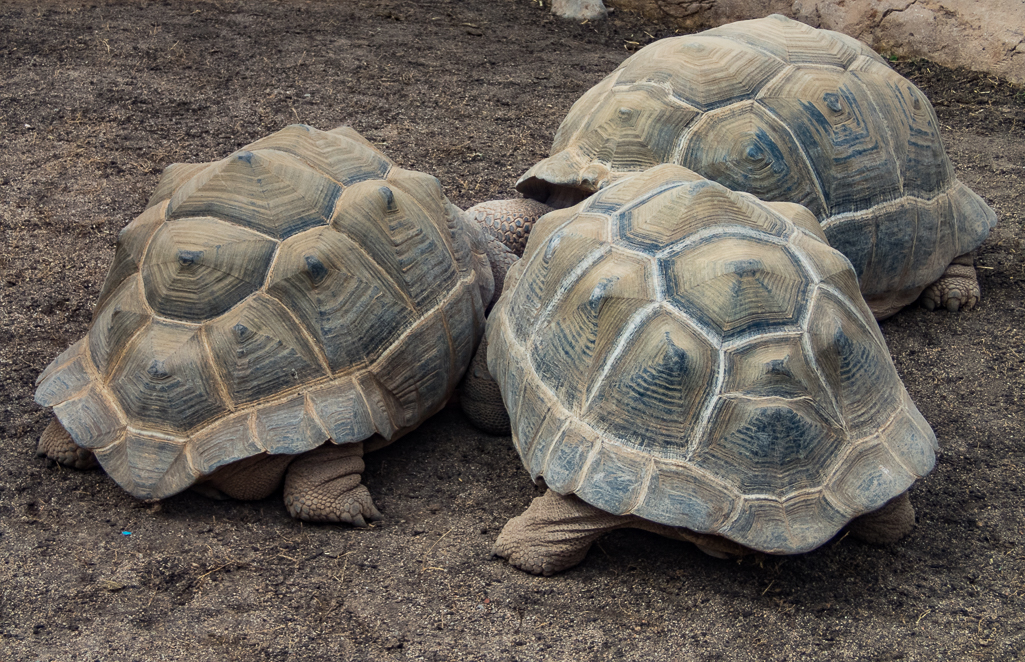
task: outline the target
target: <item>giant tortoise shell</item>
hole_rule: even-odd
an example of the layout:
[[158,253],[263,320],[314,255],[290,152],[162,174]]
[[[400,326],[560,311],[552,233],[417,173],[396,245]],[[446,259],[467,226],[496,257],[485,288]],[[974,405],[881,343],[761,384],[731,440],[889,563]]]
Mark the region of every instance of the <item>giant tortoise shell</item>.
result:
[[[87,335],[58,357],[39,377],[35,401],[54,410],[57,419],[49,438],[65,429],[76,447],[91,451],[120,486],[138,498],[162,498],[244,466],[267,488],[258,494],[246,485],[233,491],[256,499],[277,486],[255,459],[277,458],[278,475],[290,459],[326,444],[380,446],[397,439],[444,406],[466,368],[483,333],[485,306],[491,299],[493,283],[481,229],[446,199],[436,178],[398,167],[347,126],[327,132],[295,124],[213,163],[173,165],[166,170],[146,210],[123,230]],[[361,450],[341,453],[340,465],[362,471]],[[293,515],[318,519],[287,494]],[[306,466],[329,466],[330,453]],[[376,514],[371,503],[363,514]]]
[[[684,168],[666,164],[609,185],[575,207],[548,213],[534,228],[523,259],[508,272],[505,290],[488,319],[488,363],[510,416],[514,444],[534,480],[542,479],[551,492],[504,528],[495,551],[528,570],[550,573],[580,560],[598,531],[621,526],[650,527],[718,551],[756,550],[777,554],[803,553],[825,543],[849,521],[903,499],[908,486],[932,469],[938,443],[904,388],[848,260],[828,244],[813,214],[795,203],[764,203],[750,195],[731,191]],[[566,561],[563,555],[576,535],[584,539]]]
[[[524,195],[556,207],[569,206],[625,175],[662,163],[678,163],[732,189],[751,193],[764,200],[801,203],[817,216],[831,245],[850,259],[861,282],[862,293],[879,319],[915,300],[956,258],[979,247],[997,220],[992,210],[957,178],[942,146],[936,114],[924,93],[889,67],[881,57],[859,41],[837,32],[815,29],[777,14],[765,18],[734,23],[693,35],[662,39],[638,51],[577,101],[559,127],[549,157],[529,169],[516,184]],[[971,260],[962,258],[950,274],[970,281],[949,281],[945,291],[931,293],[926,304],[970,308],[979,296]]]

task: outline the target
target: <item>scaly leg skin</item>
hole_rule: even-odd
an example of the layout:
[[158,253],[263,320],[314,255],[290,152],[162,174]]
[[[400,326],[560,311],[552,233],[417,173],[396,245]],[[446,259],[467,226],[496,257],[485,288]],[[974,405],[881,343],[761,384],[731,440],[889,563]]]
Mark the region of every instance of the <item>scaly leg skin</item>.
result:
[[367,520],[379,521],[384,518],[374,505],[370,494],[366,487],[360,483],[361,474],[365,467],[363,460],[363,443],[337,445],[329,441],[324,445],[297,457],[289,467],[285,478],[284,499],[290,514],[297,519],[314,522],[343,522],[359,527],[367,527]]
[[915,513],[906,492],[891,500],[880,509],[857,518],[848,524],[848,530],[856,537],[868,543],[881,545],[894,543],[908,535],[915,525]]
[[586,503],[574,496],[563,496],[549,490],[543,496],[535,498],[524,513],[511,519],[502,530],[492,550],[493,555],[505,558],[515,567],[530,573],[548,576],[577,565],[583,560],[592,544],[604,533],[629,525],[626,518],[609,514]]
[[487,340],[485,336],[481,342],[460,387],[459,400],[462,409],[474,426],[483,431],[496,436],[507,436],[511,434],[510,420],[498,386],[487,368]]
[[522,256],[531,230],[535,222],[543,215],[553,210],[550,206],[532,199],[520,198],[484,202],[467,209],[467,214],[482,226],[487,234],[497,239],[507,246],[515,255]]
[[562,496],[549,489],[544,495],[535,499],[523,514],[510,520],[502,530],[492,550],[493,555],[505,558],[514,566],[527,572],[549,576],[578,564],[583,560],[592,544],[605,533],[622,528],[640,528],[672,539],[694,543],[703,553],[718,558],[732,558],[749,554],[753,551],[719,536],[696,533],[687,529],[655,523],[633,515],[614,515],[590,505],[573,495]]
[[57,462],[62,465],[81,470],[87,470],[97,467],[98,463],[93,453],[87,449],[82,448],[75,444],[70,435],[60,423],[55,416],[40,437],[37,448],[37,456],[44,456]]
[[923,306],[929,310],[933,310],[942,307],[951,312],[955,312],[959,310],[970,310],[976,305],[981,295],[972,255],[965,254],[955,258],[947,268],[941,278],[926,288],[920,299]]
[[220,468],[204,480],[193,485],[191,489],[212,499],[260,500],[268,497],[280,487],[286,470],[295,457],[291,455],[269,455],[264,453],[237,461]]

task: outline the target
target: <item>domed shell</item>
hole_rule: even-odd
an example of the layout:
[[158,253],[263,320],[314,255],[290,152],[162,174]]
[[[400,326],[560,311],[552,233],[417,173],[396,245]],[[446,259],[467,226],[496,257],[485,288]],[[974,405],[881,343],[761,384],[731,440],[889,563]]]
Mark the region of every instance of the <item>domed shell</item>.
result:
[[258,454],[298,454],[330,440],[338,444],[360,442],[376,434],[390,442],[442,407],[469,363],[483,330],[485,305],[494,289],[482,232],[445,198],[436,178],[399,168],[348,127],[325,132],[294,124],[217,162],[169,166],[146,210],[123,230],[87,336],[59,356],[39,377],[35,401],[51,408],[78,445],[93,451],[103,468],[124,488],[139,498],[162,498],[182,490],[226,464]]
[[572,494],[612,514],[634,514],[655,522],[725,537],[753,549],[774,553],[802,553],[824,543],[852,518],[877,509],[933,468],[937,439],[904,390],[875,320],[864,302],[849,261],[828,245],[812,213],[792,203],[763,203],[748,194],[734,192],[676,165],[662,165],[612,184],[575,207],[549,213],[535,226],[524,258],[509,271],[504,292],[488,320],[488,363],[511,417],[513,440],[527,469],[557,493]]
[[738,22],[693,35],[660,40],[640,50],[575,103],[558,130],[549,158],[533,166],[516,185],[527,196],[559,206],[574,203],[623,176],[662,163],[678,163],[734,190],[749,192],[764,200],[796,202],[810,209],[822,224],[830,243],[853,262],[864,296],[879,318],[915,300],[922,290],[940,277],[953,258],[979,247],[997,221],[993,210],[956,178],[941,142],[937,118],[926,96],[862,43],[838,32],[819,30],[776,14],[762,19]]

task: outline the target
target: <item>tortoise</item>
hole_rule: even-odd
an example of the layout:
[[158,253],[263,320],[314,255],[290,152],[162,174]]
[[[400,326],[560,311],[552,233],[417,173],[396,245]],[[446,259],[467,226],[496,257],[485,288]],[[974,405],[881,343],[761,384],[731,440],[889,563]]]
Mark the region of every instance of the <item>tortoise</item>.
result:
[[622,177],[660,163],[678,163],[734,190],[749,192],[764,200],[795,202],[808,207],[819,220],[831,245],[850,259],[860,280],[862,292],[878,320],[891,315],[920,296],[925,308],[970,309],[979,300],[979,289],[970,253],[983,242],[997,217],[982,199],[957,179],[942,144],[936,114],[924,93],[893,70],[866,45],[841,33],[813,28],[777,14],[766,18],[737,22],[693,35],[661,39],[638,51],[575,102],[558,129],[549,157],[530,168],[515,185],[525,197],[559,208],[570,206]]
[[166,169],[145,211],[123,230],[86,336],[60,355],[37,379],[36,403],[53,409],[55,418],[40,438],[39,453],[83,469],[97,462],[123,488],[140,499],[164,498],[194,486],[210,494],[245,499],[265,498],[283,482],[286,507],[294,517],[314,521],[340,521],[362,526],[381,517],[360,479],[363,452],[392,443],[445,405],[467,367],[483,332],[486,307],[494,291],[493,269],[509,251],[486,240],[481,228],[445,198],[437,178],[398,167],[350,127],[322,131],[294,124],[213,163],[175,164]]
[[762,202],[748,193],[734,192],[676,164],[664,164],[607,185],[578,205],[549,213],[534,227],[524,256],[506,274],[506,288],[487,321],[487,363],[510,415],[513,442],[532,478],[549,490],[503,528],[493,551],[523,570],[549,575],[577,564],[600,534],[620,527],[635,527],[690,541],[713,555],[803,553],[828,542],[844,525],[867,540],[885,543],[902,538],[914,526],[914,511],[906,494],[910,485],[933,468],[937,447],[935,435],[906,392],[848,259],[830,246],[815,216],[797,203]]

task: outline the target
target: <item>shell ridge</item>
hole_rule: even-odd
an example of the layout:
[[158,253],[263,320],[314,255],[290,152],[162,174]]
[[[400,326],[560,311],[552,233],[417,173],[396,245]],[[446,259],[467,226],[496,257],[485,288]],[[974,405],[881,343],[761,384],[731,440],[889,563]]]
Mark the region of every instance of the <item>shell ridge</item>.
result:
[[[846,295],[834,286],[827,283],[821,283],[818,287],[822,290],[829,293],[834,300],[845,308],[856,320],[858,324],[874,338],[880,350],[889,355],[889,349],[885,341],[878,323],[875,323],[870,310],[862,310],[854,303],[850,301],[850,297]],[[865,323],[866,314],[874,323],[869,324]]]
[[669,304],[667,301],[658,302],[660,310],[684,324],[692,330],[698,333],[712,348],[719,349],[723,346],[723,341],[717,332],[700,320],[690,315],[686,311]]
[[760,100],[754,101],[777,125],[791,140],[805,165],[813,183],[818,201],[828,218],[831,210],[826,201],[825,190],[820,176],[806,152],[806,147],[784,120],[770,107]]
[[788,338],[796,338],[800,336],[804,333],[804,326],[800,324],[788,324],[776,328],[772,331],[754,330],[747,330],[721,343],[724,351],[733,351],[755,339],[760,340],[770,340]]
[[[887,434],[896,422],[897,418],[908,415],[908,405],[909,397],[905,392],[902,406],[896,408],[893,414],[884,426],[882,426],[878,434],[880,444],[882,445],[904,471],[915,479],[922,477],[919,471],[912,467],[907,461],[904,454],[895,449],[891,444],[890,439],[891,435]],[[912,402],[910,406],[914,406]]]
[[727,224],[723,223],[709,226],[688,235],[658,251],[654,255],[657,259],[662,260],[668,258],[689,248],[694,245],[708,240],[714,237],[743,238],[753,239],[761,243],[767,243],[779,246],[784,246],[788,244],[787,238],[774,235],[767,232],[742,225]]
[[705,436],[708,428],[715,413],[716,406],[720,400],[725,382],[725,372],[726,360],[725,353],[720,343],[718,349],[715,382],[709,390],[710,394],[703,404],[689,442],[683,456],[689,463],[698,450],[701,441]]
[[208,328],[202,327],[199,333],[201,346],[207,361],[216,368],[211,371],[215,389],[230,414],[236,411],[236,404],[230,393],[227,383],[224,380],[221,369],[217,369],[217,363],[214,359],[214,353],[210,341]]
[[302,393],[304,400],[304,405],[303,409],[304,415],[309,417],[320,429],[326,437],[326,441],[333,441],[329,426],[326,423],[318,414],[308,390]]
[[373,405],[367,395],[359,379],[353,379],[352,382],[357,392],[363,401],[366,411],[371,414],[371,422],[378,434],[387,439],[398,427],[392,419],[389,413],[385,410],[385,415],[388,419],[393,431],[387,434],[384,431],[379,429],[373,416],[373,412],[380,409]]
[[[119,353],[115,361],[106,368],[106,376],[100,374],[96,370],[97,381],[107,389],[115,373],[133,349],[135,341],[149,324],[160,318],[150,306],[142,285],[141,273],[133,274],[136,288],[136,295],[150,312],[151,320],[148,324],[140,324],[124,342],[124,350]],[[95,368],[88,342],[85,342],[89,365]]]
[[[572,486],[569,491],[575,493],[578,491],[583,480],[586,476],[600,454],[603,447],[604,443],[600,435],[596,435],[587,456],[582,463],[578,466],[572,479]],[[592,428],[588,427],[589,431],[596,432]],[[556,445],[552,444],[553,448]]]
[[[171,221],[170,216],[170,197],[161,203],[164,207],[163,212],[163,220],[154,227],[147,237],[145,242],[139,252],[139,256],[136,262],[137,266],[141,266],[146,260],[147,255],[160,227],[161,226]],[[141,269],[137,269],[136,273],[141,273]]]
[[611,252],[611,246],[603,244],[592,251],[582,258],[576,267],[560,280],[550,300],[538,311],[530,336],[536,335],[537,329],[544,324],[548,324],[553,313],[561,301],[572,289],[572,285],[579,281],[582,276],[601,259]]
[[276,305],[285,310],[290,320],[294,323],[298,334],[309,347],[323,371],[325,376],[329,378],[333,376],[329,361],[325,350],[323,346],[310,332],[306,325],[302,323],[291,308],[275,297],[267,295],[267,298]]
[[[811,335],[805,328],[801,333],[800,343],[805,363],[809,366],[818,381],[818,392],[827,394],[831,408],[830,414],[833,421],[846,437],[850,439],[850,431],[845,418],[842,414],[842,408],[837,398],[816,358]],[[818,306],[819,296],[811,296],[807,304],[809,319],[813,313],[813,309]],[[818,287],[822,287],[821,283]]]
[[[537,474],[532,475],[532,478],[535,482],[539,476],[544,476],[549,466],[551,456],[557,444],[553,443],[546,448],[544,456],[539,464],[540,470]],[[553,439],[560,439],[565,433],[572,421],[572,415],[562,407],[560,402],[560,409],[563,413],[563,421],[559,428],[552,436]],[[572,492],[572,490],[567,491]]]
[[626,349],[629,342],[639,330],[643,322],[657,311],[659,307],[659,302],[651,302],[637,310],[629,319],[617,336],[616,345],[607,353],[597,379],[593,379],[581,405],[581,413],[588,411],[594,398],[620,356]]
[[876,97],[875,91],[865,84],[856,74],[858,72],[848,72],[848,77],[858,83],[862,92],[867,99],[874,112],[872,124],[874,131],[886,136],[887,140],[882,141],[891,163],[895,165],[895,169],[900,191],[902,196],[906,195],[905,180],[905,170],[907,162],[901,164],[897,157],[895,136],[888,123],[880,119],[886,116],[882,110],[881,103]]
[[457,361],[459,354],[455,341],[451,331],[447,317],[444,313],[445,307],[440,307],[438,311],[449,348],[449,366],[448,375],[446,379],[446,390],[454,377],[457,380],[461,378]]
[[[367,264],[373,265],[377,270],[378,279],[393,283],[397,292],[401,294],[407,307],[414,311],[418,310],[416,302],[413,299],[405,283],[389,274],[355,237],[346,232],[344,226],[339,227],[332,224],[328,226],[334,231],[341,235],[354,246],[353,247],[363,255]],[[319,228],[310,228],[314,230]]]
[[368,370],[372,370],[390,358],[406,340],[412,334],[423,324],[427,322],[440,310],[457,297],[463,295],[465,290],[476,285],[476,274],[472,271],[456,281],[456,286],[445,296],[428,309],[421,312],[417,320],[411,325],[397,338],[388,347],[373,363],[368,366]]
[[[449,255],[452,259],[453,264],[459,265],[458,256],[453,245],[451,233],[449,230],[449,219],[446,214],[446,219],[444,228],[440,227],[432,222],[428,224],[434,229],[435,239],[440,239],[440,243],[444,246]],[[410,197],[406,202],[410,203],[420,211],[426,219],[432,219],[433,215],[421,202],[420,196],[416,196],[412,192],[408,190],[403,178],[397,178],[394,180],[387,180],[389,185],[397,187]],[[400,169],[402,173],[410,173],[415,171],[408,171]]]
[[805,69],[793,64],[788,64],[783,68],[777,74],[767,81],[755,95],[753,100],[757,101],[767,96],[768,90],[772,90],[780,81],[790,76],[796,71]]
[[657,469],[653,458],[646,456],[643,473],[639,480],[639,487],[635,496],[630,504],[624,508],[624,514],[633,514],[643,507],[643,505],[647,500],[651,485],[657,476]]
[[[261,236],[262,237],[277,242],[281,240],[272,234],[256,227],[241,225],[235,220],[215,210],[204,209],[201,215],[190,215],[186,216],[172,217],[175,211],[172,207],[173,197],[168,203],[167,215],[165,223],[169,224],[201,219],[208,218],[214,219],[234,226]],[[215,177],[221,180],[221,173],[218,171],[211,175],[208,181],[212,181]],[[184,185],[176,191],[176,195],[182,191]],[[205,174],[206,170],[197,174],[197,176]],[[184,201],[178,200],[179,205]],[[152,243],[152,237],[149,242]]]

